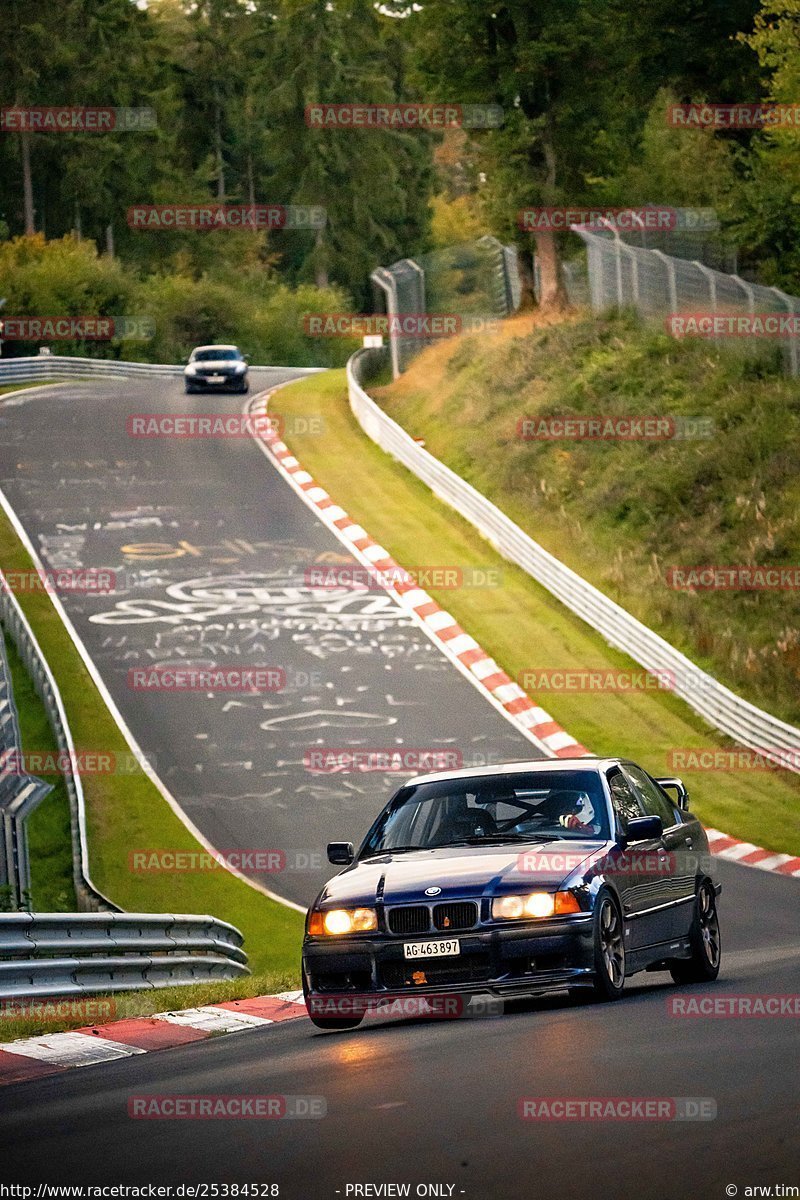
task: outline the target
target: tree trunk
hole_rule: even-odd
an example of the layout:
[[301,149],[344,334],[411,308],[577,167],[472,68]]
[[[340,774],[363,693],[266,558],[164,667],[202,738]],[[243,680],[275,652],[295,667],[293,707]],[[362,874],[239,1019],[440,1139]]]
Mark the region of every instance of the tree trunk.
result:
[[35,234],[35,214],[33,198],[30,153],[30,134],[26,131],[21,131],[20,136],[23,179],[25,233],[27,237]]
[[220,202],[224,201],[226,192],[222,143],[221,123],[222,117],[218,89],[215,85],[214,93],[215,101],[215,126],[214,133],[217,176],[217,197]]
[[568,307],[568,303],[557,245],[555,232],[547,230],[535,233],[535,237],[540,276],[539,307],[545,309],[563,310]]
[[[555,232],[549,230],[535,233],[535,237],[540,273],[540,283],[539,306],[544,309],[563,310],[568,307],[568,303]],[[542,139],[546,170],[543,192],[545,203],[549,205],[554,204],[556,184],[556,158],[553,144],[549,113],[548,114]]]
[[248,199],[250,207],[254,208],[256,203],[255,196],[255,188],[252,153],[248,153],[247,160]]
[[322,288],[328,288],[329,284],[329,277],[324,250],[324,229],[318,228],[316,232],[315,241],[315,282],[317,287]]

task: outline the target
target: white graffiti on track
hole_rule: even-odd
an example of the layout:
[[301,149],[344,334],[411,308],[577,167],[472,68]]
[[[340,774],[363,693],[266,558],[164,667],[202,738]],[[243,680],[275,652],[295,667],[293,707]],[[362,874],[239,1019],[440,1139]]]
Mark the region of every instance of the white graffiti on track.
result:
[[165,589],[168,599],[119,600],[111,609],[92,615],[89,620],[100,625],[181,624],[188,622],[202,623],[221,616],[261,613],[285,621],[319,623],[329,628],[354,626],[361,629],[371,628],[378,632],[392,624],[409,622],[408,614],[389,597],[362,589],[338,588],[312,588],[293,583],[276,584],[269,576],[249,575],[208,576],[174,583]]

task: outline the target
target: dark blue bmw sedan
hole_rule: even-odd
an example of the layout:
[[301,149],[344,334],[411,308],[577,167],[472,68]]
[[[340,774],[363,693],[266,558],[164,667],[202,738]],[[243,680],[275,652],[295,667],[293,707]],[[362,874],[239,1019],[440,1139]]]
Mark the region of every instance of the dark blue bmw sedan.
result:
[[679,779],[656,779],[629,760],[584,757],[518,763],[420,776],[404,784],[381,812],[356,854],[350,842],[330,843],[328,860],[345,868],[325,886],[308,913],[303,950],[303,986],[310,1017],[321,1029],[355,1028],[366,1012],[412,994],[428,999],[488,993],[498,997],[531,996],[557,990],[610,1001],[621,997],[626,977],[642,970],[669,971],[676,982],[711,981],[719,974],[721,949],[717,899],[720,892],[702,825],[690,810],[687,792]]

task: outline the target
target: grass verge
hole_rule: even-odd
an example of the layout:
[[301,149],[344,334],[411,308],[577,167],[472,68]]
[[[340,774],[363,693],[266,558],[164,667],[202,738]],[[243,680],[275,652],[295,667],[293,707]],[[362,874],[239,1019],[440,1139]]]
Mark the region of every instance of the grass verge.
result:
[[[83,777],[91,874],[96,886],[127,911],[211,914],[240,928],[253,972],[278,971],[294,979],[299,978],[299,951],[303,925],[302,915],[266,897],[220,868],[212,873],[132,873],[128,859],[130,848],[199,852],[199,845],[138,765],[127,774],[87,774]],[[100,750],[124,762],[130,760],[129,749],[45,590],[23,592],[18,598],[59,685],[77,752]],[[0,511],[0,560],[6,572],[33,572],[33,563],[6,516]]]
[[[376,398],[409,433],[424,438],[428,449],[487,496],[542,545],[723,682],[759,706],[792,723],[800,724],[800,395],[800,380],[783,375],[774,346],[716,345],[699,338],[679,341],[629,315],[598,318],[573,314],[545,324],[540,317],[515,317],[495,335],[442,342],[425,350],[398,381],[376,390]],[[684,439],[610,441],[531,437],[540,420],[561,417],[670,417],[686,423]],[[758,589],[740,586],[686,589],[676,585],[675,567],[684,573],[705,565],[788,568],[786,587]]]
[[[337,370],[282,388],[276,405],[291,429],[291,416],[321,415],[326,436],[297,434],[286,439],[303,465],[357,521],[406,568],[435,565],[494,569],[503,586],[428,590],[514,679],[524,670],[545,667],[575,669],[637,669],[630,659],[614,650],[528,576],[499,556],[461,516],[435,499],[413,475],[382,452],[362,432],[349,410],[344,372]],[[666,692],[543,693],[537,698],[565,728],[596,754],[628,755],[658,775],[675,774],[666,761],[671,749],[731,745],[708,729],[685,704]],[[768,848],[800,855],[800,779],[788,772],[776,771],[685,772],[695,809],[705,823]]]
[[[30,904],[37,911],[72,912],[76,907],[72,870],[70,812],[67,790],[62,775],[46,778],[53,788],[27,820],[31,881]],[[57,743],[49,724],[44,706],[34,689],[32,681],[14,645],[6,638],[5,643],[15,703],[18,713],[23,752],[58,753]]]
[[197,1007],[203,1005],[293,990],[298,987],[296,973],[276,971],[220,983],[196,984],[137,992],[80,997],[75,1006],[92,1004],[91,1010],[81,1006],[74,1016],[63,1015],[53,1018],[48,1017],[46,1007],[39,1008],[35,1016],[24,1015],[24,1001],[19,1002],[19,1008],[4,1012],[0,1027],[0,1043],[128,1018],[150,1016],[156,1013]]

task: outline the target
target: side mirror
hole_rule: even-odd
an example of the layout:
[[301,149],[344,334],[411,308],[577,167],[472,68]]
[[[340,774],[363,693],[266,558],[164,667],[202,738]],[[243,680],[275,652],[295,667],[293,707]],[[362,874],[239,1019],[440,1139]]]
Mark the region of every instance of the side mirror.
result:
[[627,843],[658,838],[663,834],[663,822],[661,817],[656,815],[634,818],[628,821],[626,832]]
[[355,857],[353,844],[349,842],[333,842],[328,844],[327,849],[327,856],[330,864],[347,866],[353,862]]
[[679,808],[683,810],[688,810],[689,804],[689,798],[687,790],[682,781],[678,778],[657,778],[656,781],[664,790],[676,793]]

